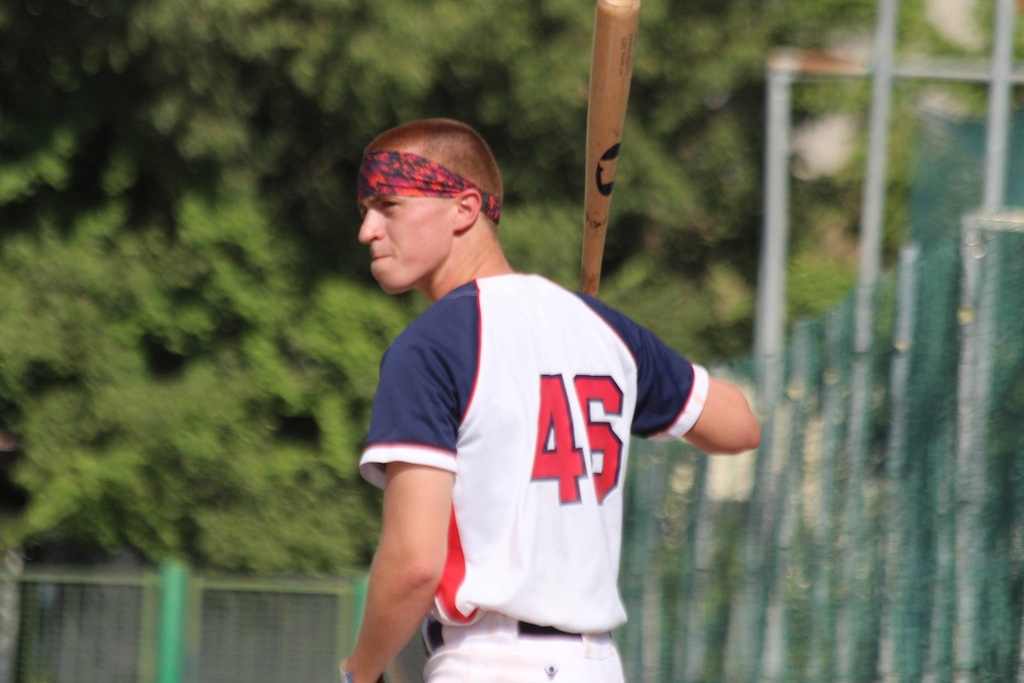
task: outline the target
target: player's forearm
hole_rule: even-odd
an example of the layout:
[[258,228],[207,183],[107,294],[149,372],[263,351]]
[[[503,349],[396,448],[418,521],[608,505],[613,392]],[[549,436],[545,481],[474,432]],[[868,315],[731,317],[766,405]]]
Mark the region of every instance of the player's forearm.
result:
[[431,568],[419,569],[388,555],[383,548],[375,559],[370,572],[364,616],[354,651],[347,661],[347,666],[356,683],[372,683],[377,680],[385,668],[417,631],[430,608],[440,580],[440,573]]

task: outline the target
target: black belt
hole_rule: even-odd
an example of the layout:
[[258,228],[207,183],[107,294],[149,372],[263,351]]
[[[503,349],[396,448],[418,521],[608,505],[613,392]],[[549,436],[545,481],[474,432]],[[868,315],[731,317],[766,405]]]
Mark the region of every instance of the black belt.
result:
[[[582,634],[566,632],[551,626],[543,626],[521,621],[517,625],[518,634],[529,636],[556,636],[576,638],[582,640]],[[432,653],[444,645],[442,626],[440,622],[434,619],[429,619],[424,634],[425,645],[428,653]]]

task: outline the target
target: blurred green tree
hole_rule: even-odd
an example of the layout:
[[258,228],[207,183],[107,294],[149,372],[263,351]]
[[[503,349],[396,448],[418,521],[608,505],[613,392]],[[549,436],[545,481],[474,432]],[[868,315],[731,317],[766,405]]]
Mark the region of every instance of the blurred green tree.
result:
[[[357,478],[356,465],[381,352],[424,302],[415,296],[385,297],[368,278],[365,249],[356,242],[355,175],[362,147],[380,130],[414,117],[447,116],[471,122],[490,140],[508,180],[502,229],[513,265],[576,287],[582,227],[583,157],[593,5],[567,0],[493,0],[487,3],[341,0],[131,0],[15,0],[0,9],[0,423],[20,435],[25,449],[14,476],[30,497],[26,509],[3,533],[10,544],[68,539],[113,549],[133,546],[152,559],[178,554],[204,566],[262,572],[333,572],[366,561],[376,534],[377,497]],[[601,295],[703,363],[744,356],[749,348],[760,229],[765,57],[773,46],[823,47],[844,32],[871,29],[874,0],[704,0],[686,3],[644,0],[624,149],[619,167]],[[841,191],[809,192],[799,210],[806,218],[828,203],[841,230],[853,224],[855,178],[837,180]]]

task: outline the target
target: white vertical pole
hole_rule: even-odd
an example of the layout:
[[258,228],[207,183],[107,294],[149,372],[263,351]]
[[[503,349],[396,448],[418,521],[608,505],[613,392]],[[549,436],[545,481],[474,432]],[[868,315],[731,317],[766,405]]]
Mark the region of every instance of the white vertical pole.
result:
[[907,493],[901,486],[906,459],[907,419],[907,396],[916,309],[916,267],[919,250],[915,244],[909,244],[900,251],[898,293],[893,343],[895,351],[890,370],[891,419],[886,455],[886,504],[884,516],[886,551],[884,559],[885,581],[881,623],[880,668],[882,681],[899,681],[901,673],[897,661],[897,636],[899,632],[896,622],[900,610],[906,608],[906,584],[908,577],[899,555],[907,535],[905,505]]
[[768,71],[766,105],[767,109],[765,177],[765,214],[762,237],[755,320],[755,357],[758,363],[758,404],[762,413],[767,415],[777,399],[780,385],[781,359],[785,334],[785,274],[788,245],[788,226],[791,136],[791,88],[796,67],[790,59],[771,61]]
[[979,503],[980,499],[979,484],[980,462],[984,453],[977,451],[979,422],[984,416],[978,409],[977,401],[978,383],[974,380],[978,362],[978,292],[982,268],[980,260],[985,257],[984,240],[975,215],[966,215],[962,223],[963,234],[959,320],[961,328],[961,344],[958,368],[958,400],[954,522],[955,528],[954,558],[956,606],[954,646],[954,679],[957,683],[973,681],[977,673],[978,600],[977,569]]
[[[973,216],[964,220],[965,242],[963,261],[965,290],[961,293],[966,319],[962,319],[962,342],[959,373],[957,465],[956,558],[956,634],[954,646],[956,681],[971,681],[977,674],[985,639],[982,617],[983,595],[979,587],[986,564],[982,516],[983,497],[987,488],[987,427],[994,331],[995,282],[998,276],[998,258],[994,252],[999,246],[995,233],[988,237]],[[1010,119],[1010,98],[1014,32],[1016,15],[1015,0],[997,0],[990,75],[983,196],[981,204],[981,218],[999,211],[1004,201]]]
[[984,189],[981,211],[985,214],[993,213],[1002,207],[1004,200],[1010,120],[1010,100],[1014,28],[1016,15],[1015,0],[998,0],[995,23],[987,124]]
[[823,380],[821,404],[822,438],[818,476],[818,504],[814,520],[814,545],[818,559],[817,567],[812,583],[812,628],[810,646],[811,652],[807,667],[808,681],[831,681],[836,667],[834,651],[836,625],[832,586],[835,573],[835,530],[838,525],[836,510],[835,493],[838,476],[838,455],[841,440],[840,429],[847,406],[846,401],[847,387],[840,361],[841,340],[851,332],[843,323],[842,309],[834,309],[826,315],[824,361],[822,371]]
[[860,620],[864,618],[864,598],[858,578],[863,560],[861,544],[866,533],[862,487],[866,470],[868,399],[871,392],[871,351],[873,340],[874,292],[880,270],[888,148],[898,4],[897,0],[880,0],[876,33],[872,98],[869,123],[868,166],[863,195],[860,241],[860,264],[855,315],[854,360],[850,419],[847,446],[850,474],[847,483],[843,525],[843,546],[842,579],[848,590],[838,615],[837,628],[838,680],[849,682],[857,677],[857,657]]
[[880,270],[884,205],[887,177],[886,169],[887,163],[896,35],[898,0],[880,0],[876,32],[872,97],[869,122],[868,166],[863,195],[860,240],[860,264],[856,315],[855,352],[860,353],[866,352],[871,344],[873,304],[873,288]]

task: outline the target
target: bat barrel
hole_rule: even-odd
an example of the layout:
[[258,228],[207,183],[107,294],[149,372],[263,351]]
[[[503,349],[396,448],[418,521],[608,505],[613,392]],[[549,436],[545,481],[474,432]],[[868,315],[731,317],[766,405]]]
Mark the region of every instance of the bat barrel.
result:
[[621,148],[632,71],[634,47],[639,15],[640,0],[597,0],[588,103],[585,200],[585,221],[581,281],[581,291],[595,296],[598,287],[618,156]]

